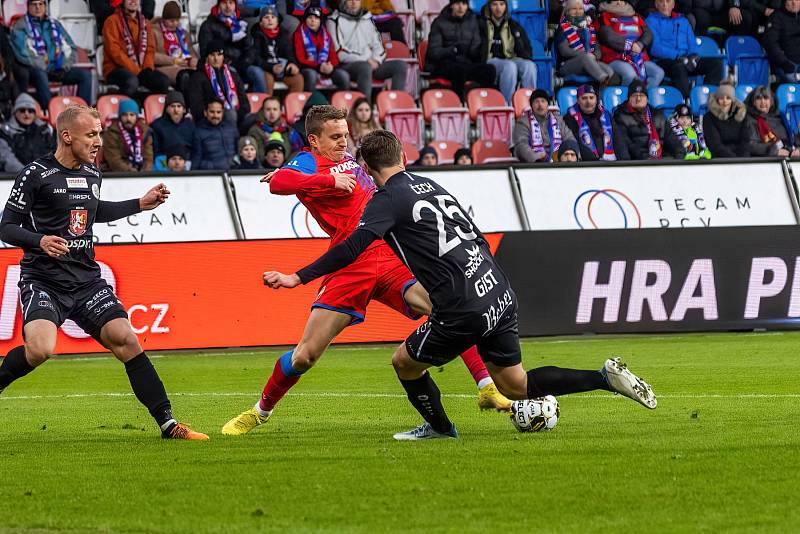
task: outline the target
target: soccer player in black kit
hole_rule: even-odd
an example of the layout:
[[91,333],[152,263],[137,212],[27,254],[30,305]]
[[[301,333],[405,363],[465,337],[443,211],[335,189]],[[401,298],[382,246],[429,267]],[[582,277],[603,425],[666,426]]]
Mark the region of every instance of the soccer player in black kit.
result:
[[55,153],[34,161],[19,172],[0,221],[0,239],[25,251],[21,261],[20,298],[22,309],[24,346],[15,347],[5,357],[0,368],[0,393],[15,380],[28,374],[54,354],[58,327],[67,319],[72,319],[86,332],[115,355],[124,365],[135,396],[148,410],[159,426],[163,439],[206,440],[209,436],[195,431],[174,419],[165,388],[132,329],[125,309],[102,276],[95,260],[92,226],[96,222],[108,222],[158,207],[168,199],[169,191],[163,183],[153,187],[141,198],[118,202],[100,200],[101,174],[93,163],[102,144],[100,116],[94,108],[73,105],[57,116],[58,145]]
[[339,269],[352,261],[374,240],[383,239],[406,264],[429,294],[434,309],[427,321],[416,330],[394,352],[392,363],[411,403],[426,422],[411,431],[395,434],[394,439],[407,440],[458,437],[457,431],[445,413],[438,389],[426,368],[446,364],[467,347],[475,345],[498,388],[508,398],[521,399],[598,390],[614,391],[630,398],[651,409],[656,408],[656,397],[647,383],[632,373],[616,358],[607,360],[600,371],[568,369],[550,366],[525,371],[522,366],[518,332],[516,296],[504,272],[495,261],[484,237],[454,198],[432,180],[406,172],[402,145],[391,132],[380,130],[364,136],[360,151],[368,170],[380,188],[367,205],[358,228],[346,240],[330,250],[315,262],[291,275],[270,271],[263,274],[264,283],[274,288],[297,286]]

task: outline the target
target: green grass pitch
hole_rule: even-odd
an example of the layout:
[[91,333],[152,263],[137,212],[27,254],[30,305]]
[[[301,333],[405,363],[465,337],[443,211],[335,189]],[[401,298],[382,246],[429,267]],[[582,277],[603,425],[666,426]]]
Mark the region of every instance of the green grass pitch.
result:
[[519,435],[505,415],[477,411],[475,386],[459,360],[432,374],[443,392],[445,405],[461,434],[461,439],[397,443],[390,434],[416,425],[420,420],[405,398],[390,365],[391,346],[334,347],[280,404],[271,421],[243,438],[226,438],[218,432],[226,420],[255,402],[280,350],[153,354],[153,360],[167,386],[177,417],[212,435],[209,442],[163,442],[145,411],[132,396],[122,366],[110,357],[57,358],[0,394],[0,532],[631,532],[800,532],[798,485],[800,478],[800,333],[773,333],[538,339],[523,342],[525,368],[547,364],[597,369],[608,355],[623,355],[632,369],[651,382],[660,401],[653,412],[625,398],[599,393],[560,397],[562,416],[554,432]]

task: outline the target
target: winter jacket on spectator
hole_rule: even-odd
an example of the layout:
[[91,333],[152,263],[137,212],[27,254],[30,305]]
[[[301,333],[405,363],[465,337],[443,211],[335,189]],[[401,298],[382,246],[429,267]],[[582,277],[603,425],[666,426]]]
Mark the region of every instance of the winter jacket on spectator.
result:
[[[762,87],[751,92],[746,101],[748,127],[751,135],[750,150],[750,156],[778,156],[779,149],[784,149],[791,152],[795,145],[794,141],[787,132],[780,114],[777,109],[775,97],[771,92]],[[764,113],[757,109],[754,102],[756,94],[762,94],[766,91],[771,97],[771,106],[768,112]]]
[[[327,59],[334,67],[339,66],[339,60],[335,45],[331,36],[323,23],[317,32],[312,32],[304,22],[298,26],[293,35],[294,50],[298,63],[301,68],[307,68],[319,71],[320,64],[324,62],[319,57],[326,46],[326,41],[329,49]],[[317,51],[318,59],[316,60],[310,56],[306,50],[304,43],[303,36],[304,31],[308,32],[311,37],[311,42]]]
[[450,6],[445,6],[431,26],[425,64],[428,71],[433,71],[442,63],[482,63],[486,60],[481,54],[481,34],[477,15],[470,9],[463,18],[452,17]]
[[203,117],[197,124],[191,156],[192,170],[229,170],[237,150],[238,132],[234,126],[224,121],[215,127]]
[[[524,28],[516,21],[510,18],[507,10],[501,22],[500,31],[500,36],[505,48],[505,55],[504,59],[518,58],[523,59],[532,59],[532,47],[528,36]],[[479,21],[481,43],[480,58],[485,61],[492,57],[490,53],[490,48],[494,35],[495,28],[492,22],[488,2],[482,9]]]
[[331,11],[328,0],[286,0],[287,8],[288,13],[298,18],[302,18],[306,8],[312,6],[320,7],[323,15],[329,15]]
[[[190,30],[180,27],[173,32],[169,32],[163,25],[160,17],[153,21],[152,25],[156,48],[155,57],[155,65],[158,70],[168,76],[174,85],[177,74],[180,70],[187,68],[193,68],[198,59],[198,56],[195,50]],[[174,46],[174,50],[167,50],[164,37],[165,32],[171,33],[175,35],[177,41],[183,40],[181,48]],[[188,65],[176,65],[173,61],[177,58],[183,58],[192,62]]]
[[[624,56],[626,49],[626,42],[638,42],[645,47],[640,53],[643,61],[649,61],[647,50],[651,45],[653,38],[652,33],[647,26],[643,17],[635,13],[629,3],[623,7],[616,8],[617,12],[602,12],[598,20],[599,24],[598,38],[600,42],[603,62],[608,63],[617,60],[625,61]],[[611,4],[604,3],[603,7]]]
[[577,103],[569,108],[564,118],[564,122],[574,136],[580,148],[580,160],[585,161],[607,160],[612,161],[616,159],[613,143],[613,121],[611,115],[604,107],[601,100],[598,100],[597,106],[592,114],[583,113]]
[[[98,31],[102,33],[105,20],[113,14],[121,3],[114,0],[88,0],[90,12],[94,14],[97,22]],[[150,20],[154,17],[155,7],[155,0],[140,0],[140,9],[146,19]]]
[[[614,149],[618,160],[646,160],[651,159],[651,138],[649,129],[646,124],[643,113],[634,111],[627,102],[619,106],[614,114],[613,121]],[[661,111],[648,105],[651,113],[652,121],[659,139],[662,159],[666,158],[683,159],[685,152],[678,139],[668,124],[666,119]]]
[[290,154],[302,150],[305,144],[299,133],[294,130],[285,120],[281,119],[278,124],[271,125],[267,122],[263,108],[256,114],[255,122],[246,133],[256,141],[256,148],[259,161],[265,157],[264,148],[267,143],[272,140],[276,140],[276,136],[280,137],[279,141],[284,145],[285,154]]
[[[204,111],[207,103],[212,100],[222,100],[215,92],[205,70],[205,57],[198,64],[198,68],[192,73],[189,82],[189,87],[186,94],[188,106],[193,118],[200,118],[204,117]],[[236,71],[228,68],[236,88],[235,92],[238,100],[238,108],[236,109],[237,119],[237,124],[241,124],[249,111],[249,103],[244,83]],[[225,76],[221,69],[217,69],[217,80],[224,80]]]
[[269,37],[261,29],[259,25],[254,25],[251,31],[253,39],[255,52],[254,57],[253,64],[258,66],[267,72],[272,72],[273,67],[281,62],[298,64],[295,56],[294,45],[291,35],[287,34],[279,25],[279,33],[273,38]]
[[[248,34],[235,42],[233,30],[221,20],[217,4],[211,10],[210,16],[201,24],[198,34],[198,39],[201,59],[208,55],[207,46],[213,40],[219,40],[225,43],[224,54],[227,62],[232,65],[242,74],[246,72],[247,66],[253,63],[255,58],[255,52],[252,35]],[[241,21],[241,13],[237,8],[237,16]]]
[[[49,72],[70,70],[75,62],[77,47],[72,39],[60,22],[51,18],[38,19],[24,14],[14,24],[11,31],[11,43],[16,60],[21,64]],[[37,53],[34,35],[34,31],[40,35],[47,51],[47,55]],[[54,43],[54,33],[60,37],[60,42],[58,48]],[[60,51],[56,57],[56,50]]]
[[142,164],[141,168],[136,168],[129,159],[129,155],[122,137],[120,122],[117,120],[113,121],[103,132],[103,151],[104,169],[113,172],[134,172],[142,170],[152,170],[154,161],[153,142],[150,130],[144,121],[140,119],[136,125],[141,129],[142,137]]
[[180,143],[188,149],[193,145],[195,126],[194,122],[191,118],[184,116],[180,123],[174,123],[168,114],[164,113],[150,125],[153,141],[154,154],[164,154],[167,149],[171,146]]
[[[0,170],[11,173],[16,173],[29,163],[52,152],[56,146],[55,133],[49,123],[36,119],[28,126],[21,125],[13,115],[8,120],[0,126]],[[30,95],[22,94],[17,99],[14,106],[14,110],[22,108],[35,108],[35,101]]]
[[673,16],[668,18],[658,12],[651,12],[646,19],[646,25],[652,33],[653,38],[649,50],[654,59],[675,59],[681,56],[688,56],[692,54],[699,54],[700,50],[690,23],[688,19],[678,13],[673,12]]
[[722,109],[716,98],[712,96],[708,101],[708,111],[703,118],[703,129],[708,147],[715,158],[734,157],[750,157],[750,143],[752,138],[749,121],[747,119],[747,110],[744,104],[737,100],[733,100],[730,112],[726,114]]
[[6,120],[11,117],[11,112],[13,104],[19,93],[19,88],[17,82],[14,78],[14,72],[15,64],[14,57],[9,40],[7,29],[0,24],[0,121]]
[[763,44],[769,58],[770,62],[774,69],[780,69],[789,74],[793,73],[800,62],[800,13],[792,13],[783,7],[774,12],[770,18],[769,23],[763,38]]
[[[516,120],[513,130],[513,153],[521,162],[551,162],[553,155],[558,148],[559,142],[553,143],[551,136],[551,130],[555,132],[556,128],[561,137],[561,143],[565,140],[574,140],[574,136],[559,114],[551,111],[542,117],[534,115],[531,111],[524,113]],[[539,125],[542,139],[541,145],[538,149],[532,135],[531,121],[532,115]]]
[[357,15],[352,15],[340,10],[335,11],[328,19],[326,24],[327,29],[333,40],[338,58],[341,63],[350,63],[358,61],[367,61],[372,58],[380,64],[385,60],[386,54],[378,31],[373,22],[370,12],[364,9]]
[[122,68],[138,76],[142,69],[155,69],[155,40],[151,25],[145,19],[146,27],[146,36],[147,42],[141,63],[130,57],[125,44],[123,22],[124,16],[130,31],[135,52],[140,45],[141,34],[138,16],[131,17],[124,14],[124,10],[118,10],[115,14],[108,18],[103,28],[104,57],[103,62],[103,76],[107,77],[115,69]]

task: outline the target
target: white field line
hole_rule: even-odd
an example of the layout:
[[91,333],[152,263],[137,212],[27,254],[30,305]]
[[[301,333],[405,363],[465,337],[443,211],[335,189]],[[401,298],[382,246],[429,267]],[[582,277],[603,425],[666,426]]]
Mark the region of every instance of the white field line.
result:
[[[772,394],[745,394],[672,394],[658,395],[658,399],[761,399],[800,398],[800,393]],[[132,393],[106,392],[108,393],[83,393],[56,395],[32,395],[18,396],[0,395],[0,401],[48,399],[97,398],[132,397]],[[385,393],[356,393],[334,392],[298,392],[289,394],[297,397],[346,398],[406,398],[405,394]],[[175,392],[168,393],[172,397],[251,397],[255,398],[259,396],[257,391],[249,392]],[[618,395],[596,394],[585,394],[571,395],[570,398],[581,399],[612,399],[624,397]],[[442,394],[442,397],[451,398],[475,398],[476,394]]]

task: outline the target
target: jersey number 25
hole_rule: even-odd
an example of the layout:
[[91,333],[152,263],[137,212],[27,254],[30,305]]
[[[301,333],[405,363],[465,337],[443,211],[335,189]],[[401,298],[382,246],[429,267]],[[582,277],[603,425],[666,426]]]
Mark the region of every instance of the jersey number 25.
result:
[[[473,228],[468,218],[460,208],[451,195],[435,195],[439,207],[426,200],[418,200],[413,207],[413,218],[415,223],[422,220],[422,211],[427,209],[433,213],[436,219],[438,234],[438,241],[439,257],[443,256],[459,245],[464,240],[470,241],[476,239],[477,235],[473,232]],[[453,222],[454,229],[457,235],[451,239],[447,240],[445,217]],[[463,223],[456,220],[455,216],[459,217]],[[462,230],[462,224],[466,226]]]

